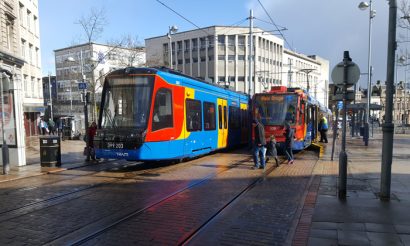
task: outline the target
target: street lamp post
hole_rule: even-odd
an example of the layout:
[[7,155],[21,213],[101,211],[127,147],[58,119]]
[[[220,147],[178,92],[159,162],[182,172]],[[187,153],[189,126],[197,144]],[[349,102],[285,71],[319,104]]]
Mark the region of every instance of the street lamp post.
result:
[[177,26],[173,25],[174,26],[169,26],[168,36],[169,42],[169,65],[172,70],[173,68],[173,67],[172,60],[173,62],[172,55],[172,48],[171,35],[172,33],[176,33],[178,30]]
[[51,76],[50,72],[48,76],[49,92],[50,108],[50,118],[53,119],[53,112],[52,97],[51,80]]
[[369,3],[365,2],[361,2],[358,6],[360,10],[365,10],[369,7],[369,25],[368,46],[368,78],[367,101],[366,114],[365,121],[363,138],[365,143],[365,146],[368,146],[369,134],[369,122],[370,112],[371,84],[371,40],[372,24],[372,20],[375,16],[376,15],[376,11],[372,9],[372,0],[370,0]]
[[[88,116],[87,97],[87,86],[83,87],[83,91],[84,97],[83,96],[84,106],[84,116],[85,132],[86,136],[88,133]],[[81,78],[82,76],[81,81],[82,83],[86,84],[86,77],[84,73],[83,54],[82,50],[81,49],[80,54]],[[89,139],[87,136],[86,140],[86,145],[87,149],[89,149]],[[90,160],[90,154],[88,150],[87,152],[86,162]],[[68,57],[67,60],[73,62],[77,61],[72,57]],[[71,85],[70,87],[70,93],[71,91]]]

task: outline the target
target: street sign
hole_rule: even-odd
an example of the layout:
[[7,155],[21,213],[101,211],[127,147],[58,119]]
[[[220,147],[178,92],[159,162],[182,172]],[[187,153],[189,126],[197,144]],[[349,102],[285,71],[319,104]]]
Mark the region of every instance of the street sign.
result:
[[87,83],[81,82],[82,83],[78,83],[78,86],[79,90],[83,90],[87,89]]
[[343,101],[338,101],[337,105],[339,110],[343,109]]
[[[357,83],[360,77],[360,70],[358,66],[353,62],[349,62],[349,64],[347,67],[348,72],[347,81],[347,86],[352,86]],[[331,77],[335,85],[344,85],[343,75],[344,69],[344,62],[340,62],[333,68],[332,72]]]

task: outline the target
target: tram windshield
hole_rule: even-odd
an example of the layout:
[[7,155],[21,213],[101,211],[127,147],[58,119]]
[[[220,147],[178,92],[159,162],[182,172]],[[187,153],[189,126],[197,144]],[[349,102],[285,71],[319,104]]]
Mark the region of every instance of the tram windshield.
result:
[[120,127],[131,128],[141,128],[145,129],[147,125],[149,111],[154,77],[152,76],[135,76],[133,77],[113,78],[109,78],[105,87],[105,95],[102,99],[102,113],[101,128],[116,128]]
[[283,125],[287,121],[292,125],[294,125],[296,121],[296,113],[298,98],[296,95],[286,95],[280,94],[278,95],[267,94],[256,96],[255,101],[256,110],[257,110],[261,117],[262,123],[265,125]]

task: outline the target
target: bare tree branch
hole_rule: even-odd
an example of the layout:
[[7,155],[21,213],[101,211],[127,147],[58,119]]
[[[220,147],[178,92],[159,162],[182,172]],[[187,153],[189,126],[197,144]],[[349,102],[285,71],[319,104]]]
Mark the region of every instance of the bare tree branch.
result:
[[86,16],[82,16],[75,24],[80,24],[85,32],[88,43],[95,41],[100,37],[104,30],[105,25],[109,23],[106,19],[106,18],[105,8],[97,9],[92,8],[90,13]]

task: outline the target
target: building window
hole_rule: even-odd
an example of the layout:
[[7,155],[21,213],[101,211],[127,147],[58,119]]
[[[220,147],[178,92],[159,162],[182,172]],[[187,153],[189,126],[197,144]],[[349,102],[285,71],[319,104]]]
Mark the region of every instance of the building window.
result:
[[182,64],[182,59],[178,59],[178,63],[179,65]]
[[6,14],[6,44],[8,49],[11,50],[12,48],[13,39],[14,33],[14,18],[11,16]]
[[168,43],[164,43],[166,44],[163,44],[163,49],[165,54],[168,54],[169,50],[169,46]]
[[244,61],[245,59],[245,55],[238,55],[238,60]]
[[239,36],[238,37],[238,46],[245,46],[245,36],[241,35]]
[[194,51],[198,49],[198,41],[199,40],[195,39],[190,40],[192,41],[192,48]]
[[215,60],[214,59],[214,57],[215,56],[212,55],[208,56],[208,60],[211,61]]
[[29,63],[32,64],[33,64],[33,45],[31,44],[29,44]]
[[20,25],[23,26],[24,26],[24,5],[20,3],[19,4],[19,11]]
[[177,44],[177,52],[181,52],[182,50],[182,41],[178,41]]
[[204,130],[214,130],[216,129],[216,125],[215,104],[213,103],[208,102],[204,102],[203,104],[204,120]]
[[198,58],[197,57],[193,57],[193,59],[192,57],[193,63],[197,63],[198,62]]
[[27,28],[30,32],[31,26],[31,13],[28,9],[27,11]]
[[228,55],[228,60],[230,61],[234,61],[235,59],[235,55]]
[[218,79],[219,82],[224,82],[225,81],[225,77],[223,76],[219,76]]
[[189,41],[191,40],[184,40],[185,51],[189,51],[190,49],[190,42]]
[[235,46],[235,35],[229,35],[228,38],[228,46]]
[[28,75],[23,75],[23,78],[24,82],[23,80],[24,85],[25,97],[29,97],[30,93],[29,92]]
[[201,50],[205,49],[207,45],[206,46],[207,41],[206,38],[200,38],[200,46]]
[[36,47],[35,50],[36,60],[35,60],[37,67],[40,67],[40,61],[39,52],[39,48]]
[[189,64],[190,62],[190,58],[185,58],[185,64]]
[[205,62],[206,61],[206,57],[205,56],[201,56],[203,57],[200,57],[201,62]]
[[218,55],[218,60],[225,60],[225,55]]
[[201,103],[199,100],[187,99],[186,100],[186,107],[187,131],[191,132],[194,131],[201,131],[202,129],[202,120]]
[[33,32],[36,36],[37,34],[37,18],[38,17],[34,16],[33,23]]
[[221,45],[225,45],[225,36],[223,35],[218,35],[218,44]]
[[24,59],[26,56],[26,41],[23,39],[21,39],[21,55]]

